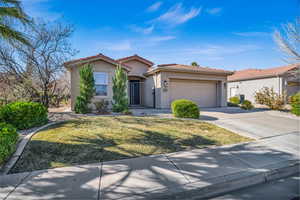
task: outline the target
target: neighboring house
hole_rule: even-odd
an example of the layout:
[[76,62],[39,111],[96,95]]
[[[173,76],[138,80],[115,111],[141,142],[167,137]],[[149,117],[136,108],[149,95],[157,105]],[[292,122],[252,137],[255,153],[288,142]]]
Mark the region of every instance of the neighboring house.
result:
[[112,78],[115,72],[115,68],[119,63],[123,67],[128,74],[128,92],[129,102],[131,106],[139,106],[161,108],[170,108],[170,105],[173,100],[183,98],[193,100],[201,107],[215,107],[226,106],[227,93],[226,88],[227,76],[232,74],[232,72],[213,68],[171,64],[160,65],[153,67],[154,63],[146,59],[136,55],[115,60],[99,53],[98,55],[66,62],[64,65],[71,72],[71,100],[72,108],[74,108],[75,99],[79,94],[79,68],[86,63],[90,63],[93,67],[96,86],[96,93],[93,102],[105,99],[112,103],[113,90],[112,92]]
[[300,91],[300,85],[299,70],[300,64],[295,64],[291,65],[279,67],[266,69],[249,69],[237,71],[232,75],[228,77],[228,98],[238,95],[245,95],[245,99],[255,102],[255,93],[264,87],[273,88],[275,92],[282,95],[283,94],[290,96]]

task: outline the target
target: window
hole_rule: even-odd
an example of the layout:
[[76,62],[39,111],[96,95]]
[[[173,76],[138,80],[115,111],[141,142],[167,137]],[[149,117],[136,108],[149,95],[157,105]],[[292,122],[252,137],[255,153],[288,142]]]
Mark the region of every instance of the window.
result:
[[107,96],[108,77],[108,74],[104,72],[94,72],[94,76],[96,92],[96,96]]

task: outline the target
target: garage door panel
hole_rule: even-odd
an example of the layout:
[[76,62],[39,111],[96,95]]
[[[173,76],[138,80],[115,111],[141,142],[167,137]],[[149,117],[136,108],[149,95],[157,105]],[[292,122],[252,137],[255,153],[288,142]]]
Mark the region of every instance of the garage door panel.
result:
[[216,86],[216,82],[210,81],[205,81],[187,80],[183,80],[171,79],[170,84],[170,91],[169,102],[171,105],[171,102],[177,99],[187,99],[191,100],[195,102],[201,107],[216,107],[217,103],[216,102],[217,97]]

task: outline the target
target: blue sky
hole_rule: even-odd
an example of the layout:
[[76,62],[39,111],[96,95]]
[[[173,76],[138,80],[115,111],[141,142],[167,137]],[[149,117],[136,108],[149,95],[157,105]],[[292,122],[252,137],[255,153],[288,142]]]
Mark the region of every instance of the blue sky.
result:
[[158,64],[169,63],[189,64],[195,60],[199,65],[234,70],[248,68],[267,68],[286,64],[283,60],[283,56],[273,40],[273,33],[276,28],[280,28],[281,24],[293,21],[300,13],[300,0],[164,0],[84,0],[23,0],[23,4],[28,15],[48,21],[60,20],[75,25],[75,31],[71,40],[74,48],[80,51],[74,58],[78,58],[102,53],[113,58],[118,58],[134,54],[138,54]]

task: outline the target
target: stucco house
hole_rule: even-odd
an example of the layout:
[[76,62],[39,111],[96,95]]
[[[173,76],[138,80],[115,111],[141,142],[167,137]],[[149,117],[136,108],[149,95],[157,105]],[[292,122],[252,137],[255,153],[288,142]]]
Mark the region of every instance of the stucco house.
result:
[[131,106],[138,106],[160,108],[170,108],[171,102],[176,99],[186,98],[194,101],[201,107],[217,107],[226,106],[227,98],[226,84],[227,80],[227,76],[232,74],[232,72],[219,69],[204,67],[199,67],[176,64],[170,64],[158,65],[154,67],[154,63],[137,55],[127,57],[116,60],[108,57],[102,54],[99,54],[94,56],[73,60],[65,63],[64,65],[69,71],[71,75],[71,100],[72,108],[74,108],[75,99],[79,94],[79,68],[87,63],[91,64],[93,68],[96,88],[96,93],[93,102],[103,99],[112,102],[113,91],[112,90],[112,78],[114,74],[116,66],[120,63],[128,75],[128,92],[129,102]]
[[238,95],[245,95],[245,99],[255,102],[255,93],[264,87],[273,88],[275,92],[282,95],[283,94],[290,96],[300,91],[300,79],[299,75],[300,63],[296,64],[266,69],[249,69],[237,71],[232,75],[228,77],[228,98]]

